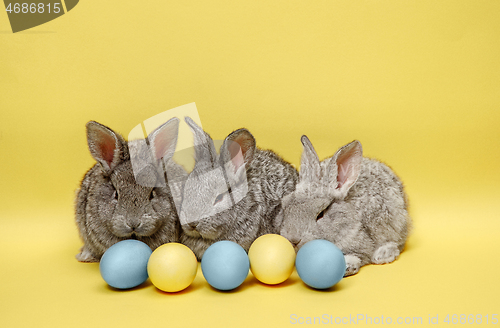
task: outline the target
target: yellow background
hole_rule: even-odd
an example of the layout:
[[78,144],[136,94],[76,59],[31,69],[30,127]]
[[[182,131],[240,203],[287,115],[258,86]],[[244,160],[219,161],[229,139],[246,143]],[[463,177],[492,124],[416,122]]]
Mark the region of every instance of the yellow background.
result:
[[[71,12],[51,22],[13,35],[5,11],[0,12],[0,327],[130,327],[290,326],[292,313],[298,317],[366,315],[373,317],[422,317],[424,323],[438,314],[441,323],[447,314],[490,315],[500,312],[499,292],[500,260],[499,240],[500,180],[500,1],[369,0],[267,1],[81,1]],[[93,119],[126,135],[140,122],[163,111],[195,101],[204,127],[214,138],[221,139],[236,128],[246,127],[255,135],[259,147],[273,149],[298,166],[301,152],[300,135],[307,134],[322,158],[329,156],[340,146],[356,138],[362,142],[365,154],[388,162],[406,183],[415,228],[400,259],[389,265],[363,267],[358,275],[342,280],[332,291],[320,292],[305,288],[295,273],[287,283],[273,288],[260,284],[250,275],[241,288],[229,293],[216,292],[207,285],[200,272],[191,288],[174,295],[162,294],[149,283],[134,290],[120,292],[109,289],[100,276],[97,264],[80,264],[73,258],[81,245],[74,222],[73,195],[84,173],[93,163],[86,144],[84,123]]]

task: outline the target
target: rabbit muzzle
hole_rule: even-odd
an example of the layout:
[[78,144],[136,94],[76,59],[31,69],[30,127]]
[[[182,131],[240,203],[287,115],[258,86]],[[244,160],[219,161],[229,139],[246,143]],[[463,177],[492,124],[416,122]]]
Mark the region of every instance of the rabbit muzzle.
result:
[[290,242],[294,248],[295,251],[297,252],[302,245],[304,243],[301,243],[302,241],[303,240],[299,237],[293,237],[289,239]]
[[192,237],[201,237],[201,234],[196,230],[198,225],[197,222],[188,222],[190,223],[183,224],[181,227],[185,234]]
[[315,236],[317,228],[317,221],[321,219],[322,213],[332,200],[327,197],[304,198],[300,197],[290,197],[284,208],[284,217],[282,226],[280,232],[281,235],[289,240],[296,251],[298,251],[306,242],[316,239]]
[[228,222],[223,221],[219,216],[213,216],[208,218],[203,218],[199,220],[185,221],[181,220],[181,227],[184,234],[191,237],[207,239],[211,239],[213,240],[219,238],[224,231],[222,224],[227,226]]
[[132,236],[143,237],[149,236],[153,234],[158,230],[159,226],[154,216],[150,214],[144,213],[140,215],[135,215],[131,213],[127,213],[126,215],[116,215],[113,220],[112,231],[116,236],[121,237],[127,238]]

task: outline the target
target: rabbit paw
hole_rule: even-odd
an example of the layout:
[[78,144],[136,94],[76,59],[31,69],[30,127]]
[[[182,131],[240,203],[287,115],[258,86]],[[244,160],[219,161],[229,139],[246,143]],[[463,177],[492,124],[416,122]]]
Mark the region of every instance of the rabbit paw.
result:
[[397,259],[400,253],[398,248],[396,244],[394,242],[390,242],[381,246],[375,251],[373,256],[372,261],[375,264],[383,264],[392,262]]
[[359,270],[361,265],[361,261],[357,256],[353,255],[345,255],[344,258],[345,258],[346,266],[346,271],[344,275],[344,277],[345,277],[356,274]]
[[99,262],[99,258],[98,260],[86,247],[82,247],[79,254],[76,255],[76,259],[80,262]]

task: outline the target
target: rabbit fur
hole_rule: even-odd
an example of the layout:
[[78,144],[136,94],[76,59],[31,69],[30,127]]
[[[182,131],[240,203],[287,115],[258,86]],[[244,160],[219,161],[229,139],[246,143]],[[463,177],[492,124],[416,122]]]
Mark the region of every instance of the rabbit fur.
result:
[[214,143],[210,136],[190,118],[186,117],[186,121],[193,133],[195,146],[195,166],[185,183],[179,217],[182,230],[180,239],[182,243],[191,248],[199,260],[207,248],[216,241],[229,240],[239,244],[247,251],[254,240],[261,235],[269,233],[279,233],[281,204],[281,199],[294,190],[298,179],[298,171],[272,151],[259,149],[252,134],[247,129],[239,129],[228,135],[220,148],[220,154],[216,153]]
[[[114,244],[125,239],[137,239],[147,244],[152,250],[167,242],[178,241],[180,228],[171,190],[183,188],[172,183],[170,189],[165,182],[162,159],[170,176],[182,176],[188,174],[171,159],[176,148],[179,119],[173,118],[150,133],[147,139],[134,140],[127,143],[122,136],[105,126],[93,121],[88,122],[86,126],[88,146],[91,154],[97,162],[85,175],[77,192],[76,204],[76,221],[80,236],[84,244],[76,258],[82,262],[98,262],[105,251]],[[140,172],[132,167],[131,154],[135,156],[135,163],[139,163]],[[179,196],[181,191],[175,190]]]
[[371,263],[380,264],[389,263],[395,260],[403,250],[411,224],[407,209],[407,198],[401,181],[389,167],[379,161],[363,157],[361,144],[356,140],[339,149],[335,155],[320,162],[317,154],[308,138],[302,135],[303,150],[298,184],[293,192],[283,198],[283,222],[280,234],[290,240],[296,250],[309,241],[315,239],[325,239],[332,242],[341,249],[345,256],[347,276],[357,273],[361,266]]

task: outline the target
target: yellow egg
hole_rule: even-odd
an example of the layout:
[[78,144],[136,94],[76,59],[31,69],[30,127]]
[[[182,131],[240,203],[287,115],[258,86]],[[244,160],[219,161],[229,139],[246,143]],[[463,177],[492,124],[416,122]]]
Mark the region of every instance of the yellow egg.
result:
[[157,248],[150,256],[147,268],[150,279],[154,286],[163,291],[168,292],[178,292],[188,287],[193,281],[196,275],[198,263],[194,253],[185,245],[177,243],[167,243]]
[[290,242],[285,238],[279,235],[273,234],[268,234],[259,237],[254,241],[249,250],[248,254],[250,262],[250,268],[254,276],[260,281],[266,284],[278,284],[283,282],[288,279],[294,269],[294,265],[296,253]]

